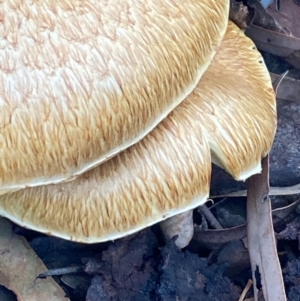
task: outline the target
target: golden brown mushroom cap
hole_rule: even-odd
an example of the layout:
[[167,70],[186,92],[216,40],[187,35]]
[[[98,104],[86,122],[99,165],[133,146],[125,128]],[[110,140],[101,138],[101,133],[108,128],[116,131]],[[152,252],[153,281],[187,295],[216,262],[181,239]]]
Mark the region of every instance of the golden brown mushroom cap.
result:
[[[250,39],[246,38],[242,31],[235,25],[229,21],[226,34],[212,63],[193,92],[185,101],[198,105],[198,121],[202,121],[205,136],[209,142],[213,161],[225,169],[238,180],[244,180],[254,174],[261,171],[261,159],[269,152],[273,142],[276,128],[276,102],[270,76],[261,56],[256,50],[254,45]],[[159,223],[167,240],[177,235],[176,245],[180,248],[186,247],[192,238],[194,229],[193,224],[192,209]]]
[[210,63],[226,31],[229,5],[229,0],[219,1],[169,0],[125,1],[83,0],[36,1],[4,0],[0,4],[0,11],[6,13],[1,17],[0,30],[0,155],[0,193],[27,187],[61,182],[76,176],[98,165],[141,139],[149,132],[192,91]]
[[111,240],[130,234],[169,217],[193,208],[205,202],[209,193],[211,162],[209,146],[202,134],[201,124],[196,120],[198,107],[192,108],[184,102],[150,133],[138,143],[97,167],[83,174],[73,181],[52,185],[29,188],[0,196],[0,215],[4,216],[23,226],[53,235],[76,241],[90,243]]
[[[68,239],[84,242],[99,242],[118,238],[129,234],[172,216],[192,209],[205,202],[209,191],[211,167],[210,151],[207,136],[215,154],[228,149],[232,152],[224,152],[223,165],[234,175],[239,175],[258,165],[259,160],[270,149],[276,125],[275,96],[264,64],[259,62],[261,58],[250,40],[234,25],[230,22],[227,32],[215,58],[194,92],[150,133],[142,140],[108,161],[70,182],[26,189],[13,193],[0,196],[0,214],[26,227]],[[219,150],[211,141],[217,141]],[[226,157],[233,165],[227,164]],[[234,171],[235,163],[238,173]]]
[[212,156],[212,161],[229,172],[236,180],[243,180],[261,171],[261,159],[267,155],[272,147],[277,125],[276,98],[269,73],[260,54],[251,40],[233,23],[229,21],[226,34],[210,68],[206,72],[199,84],[188,99],[195,103],[201,99],[202,114],[198,116],[204,127],[206,136],[210,145]]

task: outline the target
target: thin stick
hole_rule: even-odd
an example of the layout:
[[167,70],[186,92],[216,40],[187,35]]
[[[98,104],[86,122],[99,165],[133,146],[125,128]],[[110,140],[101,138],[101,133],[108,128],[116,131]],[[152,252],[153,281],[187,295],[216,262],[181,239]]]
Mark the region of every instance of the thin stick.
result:
[[55,269],[51,269],[42,273],[41,273],[35,278],[44,278],[54,276],[60,276],[68,274],[82,272],[83,270],[84,269],[80,266],[74,266],[72,267],[61,268]]
[[246,295],[253,283],[254,282],[250,279],[249,279],[247,284],[244,289],[238,301],[243,301]]
[[[291,195],[295,195],[300,193],[300,184],[296,184],[296,185],[285,187],[270,187],[270,190],[269,195],[272,196],[276,196]],[[242,197],[247,196],[247,190],[242,190],[238,191],[221,195],[210,196],[210,198],[236,197]]]
[[209,208],[205,205],[201,205],[198,210],[204,215],[208,222],[211,226],[212,228],[217,229],[223,229],[222,225],[219,222],[211,212]]

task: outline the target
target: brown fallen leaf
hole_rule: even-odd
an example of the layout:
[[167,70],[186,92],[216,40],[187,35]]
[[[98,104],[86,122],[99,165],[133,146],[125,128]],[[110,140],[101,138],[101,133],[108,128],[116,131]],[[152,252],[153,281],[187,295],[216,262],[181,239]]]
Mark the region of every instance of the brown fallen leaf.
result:
[[240,240],[247,236],[247,228],[245,224],[242,225],[225,229],[217,229],[201,231],[197,230],[197,227],[195,230],[194,236],[192,240],[193,245],[197,245],[198,249],[201,246],[205,247],[209,249],[217,249],[221,247],[223,245],[231,241],[236,240]]
[[68,301],[69,299],[65,297],[65,294],[61,287],[51,278],[41,280],[36,278],[36,276],[47,269],[24,238],[13,233],[11,223],[4,218],[0,218],[0,280],[0,284],[14,292],[17,297],[18,301],[39,301],[43,300],[56,301]]
[[[199,230],[196,226],[194,236],[192,242],[194,246],[193,248],[198,250],[200,247],[204,247],[208,249],[217,249],[226,244],[232,241],[236,240],[240,240],[244,239],[247,235],[247,228],[246,224],[242,224],[237,226],[223,229],[213,229]],[[283,220],[293,213],[300,201],[300,200],[296,200],[296,201],[286,206],[278,208],[272,210],[273,226],[275,227]]]
[[246,31],[246,35],[252,39],[256,45],[258,49],[281,57],[287,57],[300,50],[300,39],[297,37],[280,33],[262,28],[255,25],[251,25]]
[[260,27],[274,31],[288,34],[290,32],[284,28],[274,19],[262,5],[260,1],[258,0],[246,0],[247,4],[250,8],[254,10],[255,14],[253,19],[252,24],[256,25]]
[[[289,64],[296,68],[300,69],[300,17],[299,19],[300,11],[300,6],[291,0],[286,0],[282,3],[280,11],[276,10],[276,5],[274,2],[264,13],[268,15],[275,23],[280,25],[279,27],[285,30],[280,30],[276,27],[268,26],[256,22],[247,29],[246,33],[255,43],[258,49],[284,58]],[[247,0],[251,2],[257,0]],[[259,19],[263,19],[261,16]]]
[[262,173],[252,176],[248,181],[247,213],[248,231],[248,242],[250,259],[251,263],[254,292],[255,301],[258,301],[258,291],[256,277],[257,270],[260,274],[263,294],[265,301],[287,301],[282,274],[277,253],[276,245],[271,213],[271,204],[268,196],[269,192],[269,160],[268,156],[262,160]]
[[279,23],[284,27],[289,29],[288,30],[292,33],[291,34],[297,37],[300,37],[300,17],[299,19],[300,11],[300,5],[298,5],[292,0],[283,0],[279,10],[276,10],[276,6],[275,1],[268,7],[267,12]]
[[[273,219],[280,219],[280,220],[284,219],[294,211],[297,207],[300,201],[300,199],[299,199],[294,202],[286,206],[272,210],[272,215]],[[275,225],[275,222],[274,223]]]

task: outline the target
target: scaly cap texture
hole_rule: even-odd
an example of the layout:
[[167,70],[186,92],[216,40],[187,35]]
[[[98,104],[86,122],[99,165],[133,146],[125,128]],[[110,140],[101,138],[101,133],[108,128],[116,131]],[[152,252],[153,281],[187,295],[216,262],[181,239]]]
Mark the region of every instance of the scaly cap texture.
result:
[[0,214],[11,219],[20,225],[53,235],[72,240],[91,243],[115,239],[132,233],[172,216],[202,204],[206,201],[209,191],[211,168],[210,150],[205,138],[203,137],[201,123],[197,121],[197,108],[191,108],[184,102],[142,140],[103,164],[83,174],[73,181],[52,185],[29,188],[12,193],[0,196]]
[[226,34],[211,66],[207,71],[196,88],[188,99],[191,103],[195,103],[202,108],[202,113],[199,117],[202,124],[211,149],[213,162],[225,169],[237,180],[244,180],[261,171],[261,159],[267,155],[272,147],[277,125],[276,98],[269,73],[260,54],[251,40],[233,23],[229,22]]
[[219,163],[237,178],[254,170],[260,163],[261,158],[269,152],[276,128],[276,118],[275,97],[267,71],[261,57],[251,41],[234,25],[230,23],[224,39],[212,63],[193,93],[151,132],[142,140],[108,161],[70,182],[33,188],[27,188],[14,193],[0,196],[0,214],[23,226],[43,232],[72,240],[90,243],[114,239],[127,235],[170,217],[194,208],[204,203],[208,197],[211,169],[210,145],[213,154]]
[[81,1],[65,0],[22,1],[18,0],[2,0],[0,4],[0,82],[0,188],[0,194],[30,186],[36,186],[68,180],[102,163],[141,139],[148,133],[193,90],[210,63],[225,33],[228,20],[229,1],[159,0],[85,0]]

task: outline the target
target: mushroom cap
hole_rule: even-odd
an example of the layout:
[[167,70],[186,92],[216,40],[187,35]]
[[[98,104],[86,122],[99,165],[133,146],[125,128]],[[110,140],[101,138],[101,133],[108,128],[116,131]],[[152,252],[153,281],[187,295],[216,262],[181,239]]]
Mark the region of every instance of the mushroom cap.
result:
[[[193,93],[164,119],[161,123],[142,140],[103,164],[83,174],[73,181],[52,185],[30,188],[0,196],[0,214],[23,226],[67,239],[89,243],[116,239],[127,235],[170,217],[194,208],[204,203],[208,198],[211,170],[210,144],[214,154],[220,154],[224,143],[231,153],[224,152],[222,164],[234,175],[234,171],[224,158],[238,165],[242,173],[257,165],[259,160],[269,150],[276,125],[275,96],[264,64],[259,62],[260,58],[252,43],[234,24],[230,23],[223,41],[214,59]],[[217,141],[220,150],[210,141]],[[246,146],[250,148],[242,159]]]
[[1,154],[0,172],[0,194],[22,188],[62,182],[73,178],[102,163],[141,139],[148,133],[193,90],[210,63],[225,33],[228,20],[229,0],[221,1],[168,0],[124,1],[84,0],[76,3],[72,0],[58,1],[13,1],[5,0],[0,2],[0,10],[5,12],[0,25],[0,132]]
[[0,196],[0,214],[25,227],[63,238],[80,242],[91,243],[112,240],[128,235],[167,218],[196,207],[206,202],[209,192],[211,169],[211,162],[209,146],[202,133],[201,123],[196,120],[197,115],[195,110],[191,108],[184,102],[176,109],[142,140],[99,166],[81,175],[77,179],[68,182],[37,187],[28,188]]
[[244,180],[261,171],[261,159],[267,155],[272,147],[277,125],[276,98],[270,75],[261,55],[257,50],[253,42],[233,22],[229,21],[226,34],[210,68],[206,72],[199,84],[188,98],[192,103],[201,100],[201,106],[202,114],[198,116],[203,125],[205,134],[209,142],[213,162],[227,171],[237,180]]

